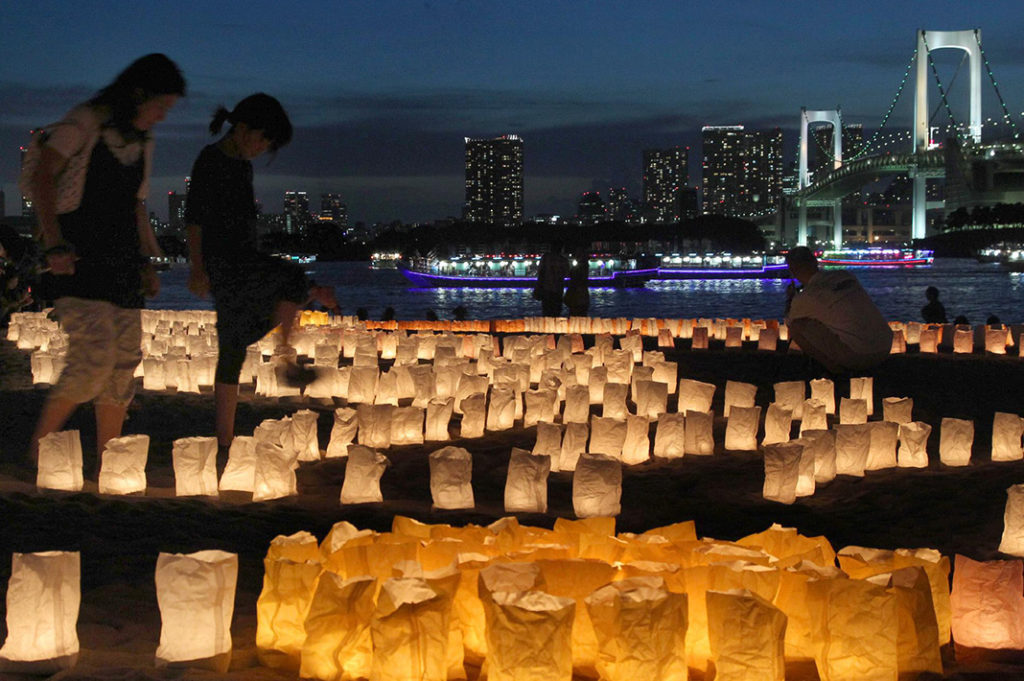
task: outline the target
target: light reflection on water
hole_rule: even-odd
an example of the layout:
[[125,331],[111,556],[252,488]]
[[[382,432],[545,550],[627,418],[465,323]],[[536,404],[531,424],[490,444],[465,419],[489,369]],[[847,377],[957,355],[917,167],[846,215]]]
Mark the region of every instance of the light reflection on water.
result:
[[[924,288],[936,285],[951,320],[962,313],[973,323],[981,323],[993,313],[1006,323],[1024,322],[1024,274],[1001,271],[996,264],[981,264],[969,259],[938,259],[931,268],[899,270],[854,270],[857,276],[889,320],[920,320],[920,309],[925,304]],[[413,288],[397,270],[370,270],[367,263],[319,262],[310,265],[310,275],[322,283],[335,286],[344,312],[351,315],[359,307],[367,308],[371,317],[379,318],[387,306],[394,307],[398,319],[422,319],[427,310],[434,310],[440,318],[451,318],[454,308],[464,305],[470,318],[510,318],[539,315],[539,302],[533,300],[530,289],[439,289]],[[651,281],[642,289],[591,289],[591,315],[607,317],[721,317],[780,318],[783,314],[786,280]],[[162,275],[162,292],[149,306],[164,309],[210,309],[210,300],[200,300],[187,291],[188,265],[178,265]]]

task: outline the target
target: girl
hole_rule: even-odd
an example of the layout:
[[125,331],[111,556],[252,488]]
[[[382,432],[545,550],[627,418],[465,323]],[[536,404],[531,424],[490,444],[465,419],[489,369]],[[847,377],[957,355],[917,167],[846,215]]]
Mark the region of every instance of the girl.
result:
[[[222,107],[218,108],[209,127],[211,134],[218,134],[226,121],[231,127],[219,141],[204,148],[195,162],[188,191],[185,214],[191,264],[189,289],[199,297],[211,292],[217,313],[218,357],[215,379],[216,428],[219,446],[228,448],[233,437],[239,376],[247,347],[276,327],[281,328],[280,344],[287,346],[296,313],[314,297],[330,309],[336,307],[332,289],[310,285],[301,267],[258,252],[252,160],[269,151],[274,152],[289,143],[293,128],[283,107],[276,99],[262,92],[245,97],[230,111]],[[290,364],[286,377],[299,382],[310,379],[301,375],[296,365]]]
[[40,240],[51,276],[47,284],[52,291],[57,315],[69,337],[65,369],[48,396],[33,436],[30,452],[35,459],[39,438],[62,428],[79,403],[94,401],[99,456],[109,439],[120,436],[128,405],[134,396],[133,374],[141,358],[141,309],[144,295],[156,295],[159,283],[147,258],[162,255],[145,208],[153,146],[151,131],[185,93],[185,82],[177,66],[163,54],[150,54],[135,61],[94,97],[70,111],[63,120],[46,131],[31,184]]

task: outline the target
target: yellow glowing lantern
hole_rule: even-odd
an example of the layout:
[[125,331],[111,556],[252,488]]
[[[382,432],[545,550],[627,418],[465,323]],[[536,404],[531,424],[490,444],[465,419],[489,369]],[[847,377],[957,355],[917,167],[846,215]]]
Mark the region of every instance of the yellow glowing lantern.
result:
[[333,423],[328,446],[325,454],[326,458],[338,458],[347,456],[349,447],[356,438],[358,427],[357,409],[343,407],[335,409],[333,416]]
[[830,681],[854,681],[896,679],[898,674],[898,642],[899,623],[895,595],[883,586],[860,580],[843,578],[812,581],[808,585],[809,599],[818,604],[817,650],[815,660],[819,676]]
[[1018,460],[1024,457],[1024,450],[1022,450],[1022,436],[1024,436],[1024,419],[1015,414],[1000,412],[996,412],[993,419],[992,434],[992,444],[991,457],[993,461],[1007,461]]
[[658,420],[653,451],[653,455],[660,458],[681,458],[685,452],[685,414],[679,414],[665,413]]
[[547,513],[547,484],[551,466],[550,456],[536,456],[525,450],[513,448],[510,457],[504,493],[504,507],[506,512]]
[[685,417],[684,450],[685,454],[710,455],[714,453],[715,444],[713,434],[713,425],[714,417],[711,411],[699,411],[687,409]]
[[921,353],[937,353],[939,344],[941,341],[941,328],[933,327],[925,327],[920,329],[919,340],[919,349]]
[[428,402],[426,410],[425,441],[446,441],[450,439],[449,426],[454,406],[454,397],[433,398]]
[[257,602],[257,625],[256,638],[257,656],[264,666],[297,671],[300,667],[302,648],[306,639],[304,624],[309,611],[321,571],[321,564],[314,560],[294,560],[287,558],[273,558],[269,555],[264,561],[265,573],[263,587]]
[[372,503],[384,501],[380,488],[380,480],[389,462],[387,458],[370,448],[362,445],[353,445],[350,449],[345,471],[345,477],[340,495],[340,503],[345,504]]
[[488,680],[493,681],[571,681],[573,672],[571,636],[576,604],[574,600],[555,596],[539,591],[514,592],[502,591],[493,593],[490,599],[485,600]]
[[897,455],[897,466],[902,467],[924,468],[928,466],[927,442],[932,429],[929,424],[922,422],[911,422],[900,425],[898,434],[899,440]]
[[841,424],[863,424],[867,422],[868,412],[867,403],[864,399],[843,397],[840,401],[840,411],[839,415]]
[[892,344],[890,350],[890,354],[902,354],[907,352],[907,343],[904,330],[902,329],[896,329],[893,331]]
[[452,606],[451,598],[430,586],[425,580],[416,578],[388,579],[382,586],[370,627],[373,649],[370,678],[376,681],[406,681],[411,678],[425,681],[445,681],[447,677],[447,648]]
[[102,456],[101,468],[98,479],[98,486],[100,494],[131,494],[145,492],[147,483],[145,471],[150,440],[149,435],[131,435],[113,438],[106,443]]
[[757,451],[757,434],[759,429],[761,406],[741,406],[733,403],[726,427],[724,447],[729,450],[752,451]]
[[37,488],[67,491],[81,491],[84,485],[82,453],[79,430],[69,430],[50,433],[40,439],[38,449],[38,465],[36,482]]
[[994,649],[1024,649],[1024,635],[1021,630],[1021,623],[1024,619],[1024,577],[1021,560],[1000,560],[980,562],[958,554],[955,560],[950,600],[952,612],[951,627],[953,641],[960,646]]
[[883,420],[899,424],[904,424],[912,422],[913,398],[907,397],[898,398],[896,397],[887,397],[882,399],[883,416]]
[[974,422],[971,420],[946,417],[941,420],[940,439],[940,459],[943,464],[949,466],[964,466],[969,465],[971,456],[974,434]]
[[175,477],[176,496],[218,496],[218,484],[216,468],[217,442],[216,437],[192,437],[178,439],[173,442],[172,451],[173,466]]
[[599,454],[584,454],[579,457],[573,477],[572,486],[573,508],[578,518],[610,517],[617,516],[621,511],[622,469],[621,462],[614,458]]
[[384,449],[391,446],[391,435],[394,406],[385,404],[379,405],[359,404],[357,408],[358,434],[358,444],[373,448]]
[[897,666],[901,677],[915,677],[920,674],[929,673],[939,675],[943,673],[940,649],[939,630],[928,577],[924,568],[920,566],[909,566],[871,580],[886,585],[896,598],[898,621],[898,657]]
[[715,679],[722,681],[782,681],[785,677],[784,642],[787,619],[785,614],[766,600],[744,589],[724,591],[708,591],[706,595],[709,639]]
[[779,587],[773,602],[787,617],[787,625],[785,635],[785,652],[787,660],[796,663],[813,662],[817,648],[819,619],[816,607],[818,603],[812,601],[808,594],[808,583],[818,580],[842,578],[842,572],[833,565],[820,565],[809,562],[802,562],[780,571]]

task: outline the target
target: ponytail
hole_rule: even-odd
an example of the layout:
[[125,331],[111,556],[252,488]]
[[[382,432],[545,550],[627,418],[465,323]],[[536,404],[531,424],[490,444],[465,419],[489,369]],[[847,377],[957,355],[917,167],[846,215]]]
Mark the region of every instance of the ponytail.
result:
[[219,106],[216,110],[209,126],[210,133],[215,135],[219,133],[225,121],[229,121],[231,117],[232,113],[222,106]]

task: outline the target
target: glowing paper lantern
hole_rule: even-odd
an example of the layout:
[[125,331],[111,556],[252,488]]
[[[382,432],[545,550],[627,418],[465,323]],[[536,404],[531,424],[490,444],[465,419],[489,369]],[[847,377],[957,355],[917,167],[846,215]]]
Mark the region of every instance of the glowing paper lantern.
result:
[[842,397],[840,403],[840,424],[863,424],[867,422],[868,412],[867,403],[864,399]]
[[764,447],[764,464],[765,476],[762,494],[764,498],[784,504],[792,504],[796,498],[796,491],[800,470],[800,464],[803,453],[803,444],[797,441],[778,444],[771,444]]
[[219,491],[232,491],[253,492],[255,480],[256,454],[255,450],[256,442],[254,436],[235,436],[230,446],[227,461],[219,482]]
[[589,426],[585,423],[566,423],[562,442],[558,466],[559,471],[574,471],[580,455],[586,452],[589,435]]
[[836,425],[835,430],[836,473],[840,475],[849,475],[857,477],[863,477],[870,448],[871,424],[852,424]]
[[946,417],[941,420],[940,441],[940,461],[946,466],[969,466],[974,434],[974,424],[973,420],[968,420]]
[[218,496],[218,484],[216,468],[217,442],[216,437],[192,437],[174,440],[172,448],[172,456],[175,479],[176,496]]
[[757,340],[758,342],[758,350],[764,351],[775,352],[780,338],[780,333],[778,328],[772,328],[768,327],[760,330]]
[[491,390],[486,420],[486,429],[492,431],[508,430],[514,426],[515,414],[515,401],[516,395],[513,387],[496,387]]
[[455,394],[455,412],[459,414],[463,413],[461,409],[461,404],[463,400],[475,394],[480,393],[486,397],[487,392],[489,388],[487,376],[461,374]]
[[444,399],[434,398],[429,401],[426,412],[425,441],[445,441],[450,440],[449,427],[454,405],[454,397],[449,397]]
[[707,327],[695,326],[692,333],[692,337],[691,350],[708,349],[709,341],[709,335]]
[[[318,366],[315,371],[316,375],[315,379],[303,389],[303,394],[311,399],[326,400],[332,400],[334,396],[343,396],[340,384],[341,375],[337,367],[332,366],[328,367]],[[347,394],[347,380],[346,387],[344,394]]]
[[370,448],[362,445],[354,445],[349,448],[349,455],[346,464],[345,476],[339,500],[343,504],[375,503],[384,501],[380,488],[380,480],[389,462],[387,458]]
[[775,403],[781,407],[792,410],[792,418],[799,420],[803,418],[803,406],[806,399],[807,387],[806,382],[802,381],[787,381],[785,382],[778,382],[773,385],[775,399]]
[[573,508],[578,518],[610,517],[616,516],[621,512],[622,466],[618,460],[601,454],[583,454],[578,459],[572,482]]
[[1007,329],[999,327],[997,328],[985,328],[985,349],[987,353],[1005,355],[1009,337]]
[[669,394],[675,394],[678,386],[678,366],[677,362],[657,361],[651,364],[653,372],[650,380],[666,384],[667,388]]
[[732,407],[740,407],[749,408],[754,406],[757,386],[753,384],[734,381],[727,381],[725,390],[724,415],[727,419],[731,414]]
[[723,591],[708,590],[706,594],[708,631],[712,661],[714,665],[715,679],[722,681],[783,681],[785,677],[784,645],[787,619],[785,614],[765,599],[745,589]]
[[406,681],[411,678],[425,681],[445,681],[447,677],[447,648],[452,605],[450,597],[433,588],[425,580],[416,578],[388,579],[382,586],[370,627],[373,646],[373,655],[370,677],[376,681]]
[[629,385],[622,383],[609,382],[605,384],[602,401],[603,407],[602,415],[604,418],[623,419],[627,413],[626,401]]
[[809,430],[801,432],[800,439],[804,445],[806,454],[814,459],[814,480],[816,484],[824,484],[834,479],[836,474],[836,450],[835,446],[836,436],[835,431],[824,430]]
[[890,354],[899,354],[906,353],[907,347],[907,343],[903,329],[894,329],[893,331],[892,344],[890,350]]
[[834,382],[829,379],[822,378],[820,379],[814,379],[809,382],[812,399],[817,399],[824,403],[827,414],[835,414],[836,410]]
[[0,671],[26,674],[49,675],[75,666],[79,652],[79,642],[76,628],[81,597],[80,582],[80,554],[76,552],[49,551],[38,553],[13,553],[11,571],[6,594],[6,613],[7,637],[0,651]]
[[433,452],[429,455],[430,477],[430,486],[434,509],[462,509],[473,508],[475,504],[471,482],[472,476],[472,456],[465,448],[448,446]]
[[412,406],[422,407],[426,407],[429,401],[435,397],[437,381],[433,369],[428,365],[422,365],[420,366],[410,366],[408,370],[413,384],[413,397]]
[[603,366],[594,366],[591,370],[588,384],[590,395],[590,404],[595,405],[603,403],[604,395],[604,389],[607,382],[607,368]]
[[569,386],[566,390],[566,398],[563,419],[563,423],[588,423],[590,414],[590,390],[588,385],[575,385]]
[[1015,414],[1000,412],[996,412],[993,419],[992,434],[992,450],[991,457],[993,461],[1005,461],[1018,460],[1024,457],[1024,452],[1021,445],[1024,434],[1024,420]]
[[941,328],[927,327],[920,330],[919,341],[919,349],[921,353],[937,353],[939,344],[941,337]]
[[867,414],[870,416],[874,414],[873,383],[873,377],[854,377],[850,378],[850,398],[855,399],[863,399],[866,403]]
[[167,387],[165,377],[165,363],[164,359],[156,357],[143,358],[142,364],[143,368],[143,389],[156,391],[163,390]]
[[238,554],[215,550],[208,550],[189,554],[171,554],[161,552],[158,557],[155,574],[156,592],[161,619],[160,642],[156,652],[156,666],[176,666],[203,660],[210,660],[213,667],[222,673],[228,670],[232,649],[231,628],[238,569]]
[[551,457],[553,471],[559,471],[557,464],[560,457],[562,437],[562,427],[557,424],[542,422],[537,424],[536,440],[532,452],[534,455]]
[[882,586],[861,580],[844,578],[813,581],[808,584],[809,598],[820,603],[818,617],[818,648],[815,659],[819,677],[835,681],[847,681],[895,679],[898,673],[898,618],[895,595]]
[[771,445],[789,441],[791,438],[793,414],[792,410],[778,403],[771,403],[768,407],[765,417],[765,422],[764,426],[765,434],[761,445]]
[[825,404],[820,400],[811,398],[803,401],[800,429],[801,436],[806,430],[828,430],[828,419]]
[[261,665],[298,671],[301,664],[302,649],[306,639],[304,623],[310,608],[322,567],[318,560],[309,559],[305,560],[270,556],[274,549],[273,543],[264,562],[265,573],[262,590],[257,600],[257,622],[256,639],[257,655]]
[[897,466],[902,467],[924,468],[928,466],[927,442],[932,429],[929,424],[922,422],[912,422],[899,425],[899,444],[897,454]]
[[652,420],[657,420],[660,415],[666,412],[667,408],[668,384],[654,381],[638,381],[636,384],[635,401],[638,416],[642,416]]
[[624,464],[633,465],[648,461],[650,457],[649,419],[643,416],[637,416],[627,413],[626,420],[626,434],[622,448],[622,460]]
[[102,456],[102,460],[98,480],[98,486],[100,494],[129,494],[145,492],[147,483],[145,471],[150,439],[148,435],[130,435],[113,438],[106,443]]
[[255,465],[253,483],[253,501],[264,501],[297,495],[297,482],[295,471],[297,464],[297,451],[293,448],[286,448],[275,442],[256,437],[255,446]]
[[559,407],[557,390],[540,389],[538,390],[530,390],[525,393],[525,413],[523,425],[527,427],[533,426],[540,421],[554,422]]
[[892,397],[888,397],[882,399],[883,415],[883,420],[900,424],[904,424],[912,422],[913,398],[907,397],[902,398]]
[[375,607],[376,579],[364,576],[347,579],[326,571],[320,577],[304,624],[305,640],[301,650],[301,663],[299,674],[301,678],[328,679],[346,679],[369,678],[372,658],[372,645],[370,633],[370,623]]
[[536,456],[525,450],[513,447],[509,462],[504,494],[505,512],[547,513],[547,482],[551,466],[550,456]]
[[1019,649],[1024,647],[1024,637],[1021,630],[1021,623],[1024,619],[1024,579],[1021,560],[989,561],[979,562],[958,554],[955,559],[950,599],[952,611],[951,627],[952,637],[957,645],[991,649]]
[[79,431],[75,430],[52,432],[40,439],[38,449],[38,465],[36,482],[37,488],[67,491],[81,491],[84,485],[82,452]]
[[684,413],[690,410],[701,412],[710,412],[712,402],[716,388],[714,384],[701,382],[691,379],[680,379],[678,389],[678,413]]
[[421,444],[424,442],[424,424],[425,410],[419,407],[409,406],[407,407],[395,407],[392,412],[391,435],[391,445]]
[[886,586],[896,599],[898,623],[897,648],[897,667],[901,677],[913,677],[925,673],[941,675],[943,671],[939,643],[939,631],[928,577],[924,568],[920,566],[910,566],[869,578],[872,582]]
[[757,451],[757,435],[759,427],[761,406],[741,406],[735,403],[731,409],[730,415],[727,420],[724,445],[727,450]]
[[317,436],[317,422],[318,414],[310,410],[299,410],[291,415],[292,440],[296,450],[299,461],[320,461],[320,451]]
[[1007,490],[1007,500],[1004,512],[1004,526],[999,547],[1000,552],[1016,556],[1024,556],[1024,484],[1011,485]]
[[604,454],[620,460],[622,453],[622,448],[627,436],[627,424],[625,419],[619,419],[593,416],[591,420],[591,432],[588,450],[591,453]]
[[373,366],[353,366],[350,371],[347,393],[347,400],[349,404],[365,404],[372,405],[375,401],[379,376],[379,371],[374,360]]
[[960,328],[959,326],[954,330],[953,343],[953,352],[960,354],[968,354],[973,353],[974,347],[974,333],[973,329],[967,328]]
[[685,454],[704,455],[710,455],[714,453],[713,423],[714,417],[711,411],[703,411],[687,410],[685,419],[684,450]]
[[495,681],[571,681],[573,672],[571,638],[576,604],[574,600],[555,596],[539,591],[512,592],[500,590],[485,600],[488,679]]
[[384,449],[390,447],[393,412],[395,408],[391,405],[373,405],[364,403],[357,406],[358,436],[359,444],[367,447]]
[[347,456],[348,449],[356,437],[358,429],[358,418],[356,409],[345,407],[334,410],[332,429],[329,442],[325,455],[326,458],[337,458]]
[[681,458],[685,452],[685,415],[666,413],[660,417],[657,424],[653,455],[660,458]]

